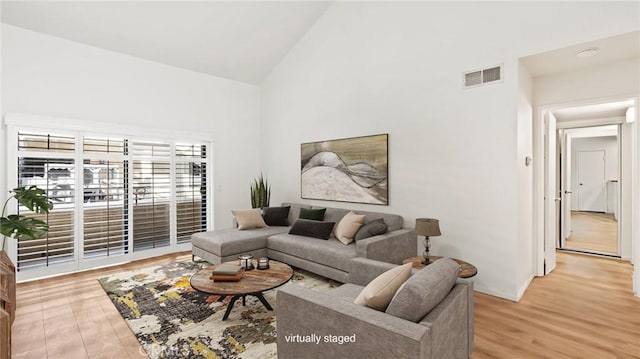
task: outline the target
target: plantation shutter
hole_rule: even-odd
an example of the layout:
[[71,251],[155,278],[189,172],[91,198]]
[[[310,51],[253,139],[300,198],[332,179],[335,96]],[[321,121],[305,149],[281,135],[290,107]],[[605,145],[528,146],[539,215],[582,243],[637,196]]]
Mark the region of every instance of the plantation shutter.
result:
[[54,207],[48,214],[36,214],[12,201],[8,209],[10,213],[16,213],[45,221],[50,228],[47,234],[33,240],[10,241],[8,250],[11,257],[15,259],[19,281],[70,272],[189,248],[191,234],[207,230],[210,219],[206,208],[213,206],[208,199],[208,180],[212,167],[208,165],[211,148],[210,142],[176,142],[170,134],[160,138],[140,138],[133,134],[98,133],[80,128],[65,130],[41,125],[38,118],[32,123],[25,121],[25,116],[10,116],[7,129],[7,154],[14,154],[8,160],[8,190],[18,186],[36,186],[46,191]]
[[83,187],[84,197],[83,201],[84,223],[83,252],[84,258],[94,258],[116,256],[128,253],[128,183],[127,179],[128,161],[124,160],[127,150],[127,140],[123,139],[101,138],[89,138],[85,137],[83,141],[83,148],[85,156],[83,170]]
[[206,177],[207,170],[206,163],[206,158],[207,154],[205,145],[176,144],[175,149],[175,167],[177,219],[177,243],[184,243],[190,242],[190,237],[192,233],[206,231],[206,189],[207,188]]
[[133,142],[132,146],[133,160],[133,191],[131,201],[133,201],[133,250],[135,251],[166,246],[170,246],[171,164],[171,146],[166,143],[144,142]]
[[[30,268],[44,267],[74,261],[74,218],[75,166],[72,154],[75,149],[74,137],[46,134],[18,133],[18,175],[17,182],[18,186],[37,186],[45,191],[54,205],[53,209],[47,214],[37,214],[22,206],[18,206],[18,214],[44,221],[49,224],[49,233],[39,238],[31,240],[22,239],[17,241],[17,267],[18,271]],[[68,156],[63,155],[70,152]]]

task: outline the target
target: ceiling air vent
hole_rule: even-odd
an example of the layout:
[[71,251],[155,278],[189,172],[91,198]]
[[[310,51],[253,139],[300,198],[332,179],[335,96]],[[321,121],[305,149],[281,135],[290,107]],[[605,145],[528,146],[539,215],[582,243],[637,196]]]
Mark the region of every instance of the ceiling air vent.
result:
[[464,87],[467,88],[474,87],[489,83],[502,81],[502,65],[469,72],[464,74]]

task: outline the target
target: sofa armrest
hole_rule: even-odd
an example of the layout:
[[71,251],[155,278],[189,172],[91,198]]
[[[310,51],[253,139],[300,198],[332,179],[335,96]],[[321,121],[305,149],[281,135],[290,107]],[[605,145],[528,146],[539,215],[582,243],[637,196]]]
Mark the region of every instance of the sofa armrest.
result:
[[469,344],[469,353],[473,353],[474,343],[474,285],[472,280],[459,278],[456,282],[456,285],[464,285],[466,290],[466,294],[468,299],[468,309],[467,313],[468,317],[468,326],[469,336],[468,340]]
[[398,266],[395,264],[370,259],[361,257],[356,257],[351,259],[349,266],[348,282],[363,286],[365,286],[379,275]]
[[356,250],[357,256],[392,263],[401,264],[404,259],[417,255],[417,238],[415,230],[410,228],[406,228],[367,238],[362,240],[356,241]]
[[[277,343],[278,359],[297,358],[368,357],[381,358],[430,358],[431,329],[427,326],[400,319],[325,293],[318,292],[293,284],[287,284],[278,290],[276,303],[277,309]],[[350,341],[341,343],[330,341],[339,338]],[[311,343],[303,341],[310,338],[315,340]]]
[[432,355],[436,358],[469,358],[472,351],[469,337],[474,335],[470,329],[469,316],[468,287],[463,284],[456,284],[442,301],[421,320],[420,324],[430,327],[432,330]]

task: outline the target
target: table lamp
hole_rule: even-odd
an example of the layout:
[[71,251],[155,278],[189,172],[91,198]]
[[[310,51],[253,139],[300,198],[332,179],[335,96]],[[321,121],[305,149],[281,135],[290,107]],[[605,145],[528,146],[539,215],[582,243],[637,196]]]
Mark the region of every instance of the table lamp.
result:
[[417,234],[425,237],[424,245],[425,247],[424,260],[420,263],[427,265],[431,263],[429,258],[430,242],[429,236],[440,236],[441,234],[439,226],[439,222],[437,219],[425,218],[417,218],[415,228]]

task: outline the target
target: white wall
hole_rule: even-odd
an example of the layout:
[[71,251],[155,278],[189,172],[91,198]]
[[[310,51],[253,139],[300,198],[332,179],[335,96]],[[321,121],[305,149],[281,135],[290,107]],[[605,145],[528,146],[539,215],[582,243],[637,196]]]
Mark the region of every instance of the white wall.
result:
[[[316,201],[302,201],[314,204],[391,212],[403,215],[407,226],[414,226],[414,218],[426,216],[439,218],[443,235],[433,239],[433,253],[461,258],[478,266],[479,274],[473,279],[477,290],[516,300],[528,265],[519,265],[520,258],[532,255],[526,239],[520,240],[520,230],[528,225],[526,213],[519,214],[520,206],[529,195],[519,192],[528,188],[527,170],[519,167],[524,160],[517,141],[527,126],[518,126],[518,57],[637,29],[637,3],[531,3],[335,2],[262,84],[262,157],[265,171],[274,184],[274,201],[300,201],[300,144],[305,142],[389,132],[390,206],[384,207]],[[504,63],[504,82],[467,90],[462,89],[462,72]]]
[[532,234],[533,228],[533,170],[532,163],[526,165],[526,157],[532,158],[532,144],[533,98],[532,77],[524,65],[519,60],[518,65],[518,95],[517,118],[517,145],[518,193],[518,254],[517,283],[518,287],[517,298],[520,299],[533,277],[533,238]]
[[640,58],[633,58],[624,60],[575,71],[538,77],[534,77],[533,90],[535,106],[541,106],[567,103],[592,99],[606,98],[620,96],[637,95],[639,90],[640,66]]
[[[215,226],[219,228],[231,226],[230,209],[250,207],[248,189],[251,179],[259,173],[259,111],[260,87],[222,79],[112,52],[3,24],[2,29],[2,113],[14,112],[83,120],[153,129],[189,131],[210,134],[214,141]],[[4,159],[0,168],[7,168]]]
[[[583,151],[590,151],[601,150],[605,151],[605,180],[619,180],[618,163],[618,145],[616,136],[605,136],[603,137],[577,138],[572,139],[571,152],[572,159],[571,164],[572,182],[571,189],[573,193],[571,207],[572,210],[578,210],[578,191],[579,187],[578,170],[577,164],[578,160],[578,152]],[[610,209],[609,204],[606,209]],[[607,186],[607,182],[603,185]],[[612,211],[608,213],[614,213]]]

